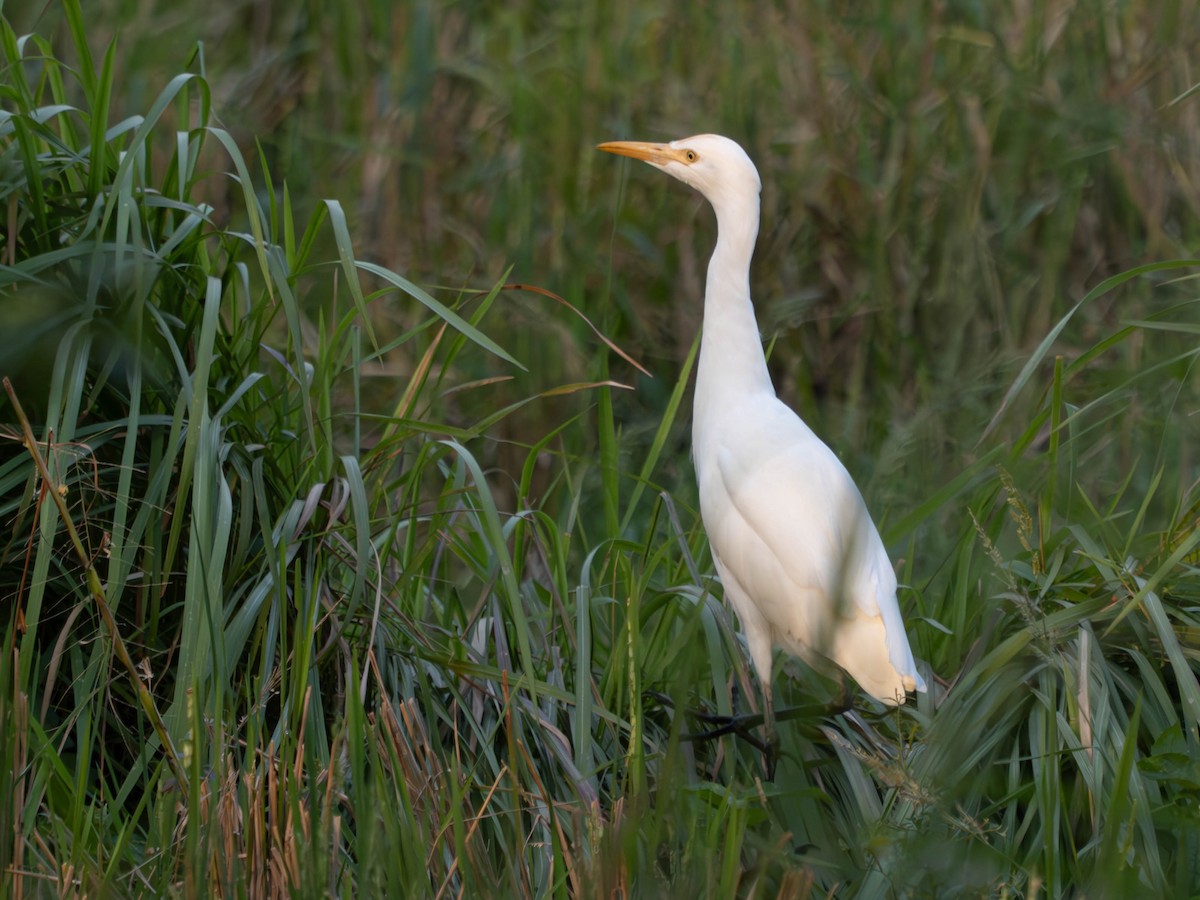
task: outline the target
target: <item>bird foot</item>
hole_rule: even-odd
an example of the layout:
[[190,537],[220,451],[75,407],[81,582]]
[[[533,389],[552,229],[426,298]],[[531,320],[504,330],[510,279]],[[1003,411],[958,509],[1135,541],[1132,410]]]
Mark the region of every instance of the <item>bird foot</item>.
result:
[[694,710],[689,713],[698,720],[714,727],[701,732],[682,734],[680,739],[697,742],[709,741],[728,734],[735,734],[765,753],[766,743],[755,736],[752,730],[763,724],[764,718],[762,714],[742,714],[729,716],[717,715]]
[[[715,726],[703,732],[681,735],[683,739],[698,742],[710,740],[729,734],[734,734],[759,751],[763,755],[765,780],[773,781],[777,763],[780,756],[781,741],[770,716],[762,713],[722,716],[692,710],[692,715],[697,719],[711,725]],[[760,726],[765,726],[761,739],[754,731]]]

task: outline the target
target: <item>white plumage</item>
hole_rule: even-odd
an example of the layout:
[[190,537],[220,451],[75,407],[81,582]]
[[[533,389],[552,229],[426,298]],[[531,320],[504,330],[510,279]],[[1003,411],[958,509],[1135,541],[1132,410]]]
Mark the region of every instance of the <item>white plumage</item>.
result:
[[830,658],[850,674],[866,692],[887,704],[903,704],[908,691],[926,691],[910,648],[896,598],[896,580],[883,543],[854,482],[841,462],[798,416],[777,398],[768,374],[749,289],[749,269],[758,230],[760,180],[755,166],[739,144],[718,135],[701,135],[667,143],[609,142],[598,149],[643,160],[697,189],[709,200],[717,215],[718,240],[708,268],[701,349],[694,400],[693,447],[703,519],[725,591],[742,624],[752,660],[765,688],[768,732],[773,739],[771,691],[773,645],[814,662]]

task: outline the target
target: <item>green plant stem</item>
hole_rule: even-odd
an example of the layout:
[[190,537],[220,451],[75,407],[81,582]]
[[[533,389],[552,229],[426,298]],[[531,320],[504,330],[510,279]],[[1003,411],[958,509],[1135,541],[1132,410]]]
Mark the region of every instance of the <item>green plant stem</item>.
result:
[[3,383],[23,432],[25,446],[28,450],[58,509],[77,556],[85,569],[89,591],[93,597],[112,640],[115,652],[127,672],[144,710],[166,750],[168,762],[182,790],[187,793],[187,777],[152,696],[140,677],[110,610],[100,578],[70,518],[63,495],[59,491],[41,454],[29,421],[7,376],[4,376]]

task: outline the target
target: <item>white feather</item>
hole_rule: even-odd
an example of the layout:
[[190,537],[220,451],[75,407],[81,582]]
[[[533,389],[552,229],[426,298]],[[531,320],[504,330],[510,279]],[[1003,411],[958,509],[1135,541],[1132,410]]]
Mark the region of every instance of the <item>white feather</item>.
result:
[[700,191],[712,204],[718,220],[718,241],[708,268],[702,341],[694,404],[693,446],[703,518],[725,592],[740,619],[753,662],[766,688],[769,723],[772,650],[775,645],[815,662],[829,658],[848,672],[866,691],[887,704],[903,703],[908,690],[926,691],[906,635],[896,596],[896,578],[880,537],[856,485],[838,458],[793,411],[778,400],[769,377],[749,291],[749,267],[758,231],[760,178],[752,162],[738,144],[717,135],[702,135],[666,144],[618,142],[601,145],[601,149],[643,159]]

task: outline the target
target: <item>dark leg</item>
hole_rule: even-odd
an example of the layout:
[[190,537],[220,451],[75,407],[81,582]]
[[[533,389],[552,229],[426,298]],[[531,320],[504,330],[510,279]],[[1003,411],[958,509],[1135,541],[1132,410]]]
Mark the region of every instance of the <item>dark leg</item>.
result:
[[764,737],[765,741],[764,754],[765,779],[773,782],[780,744],[776,726],[771,685],[766,684],[763,692],[764,710]]
[[855,687],[849,676],[844,671],[839,674],[839,690],[831,705],[831,712],[838,713],[852,709],[853,705]]

